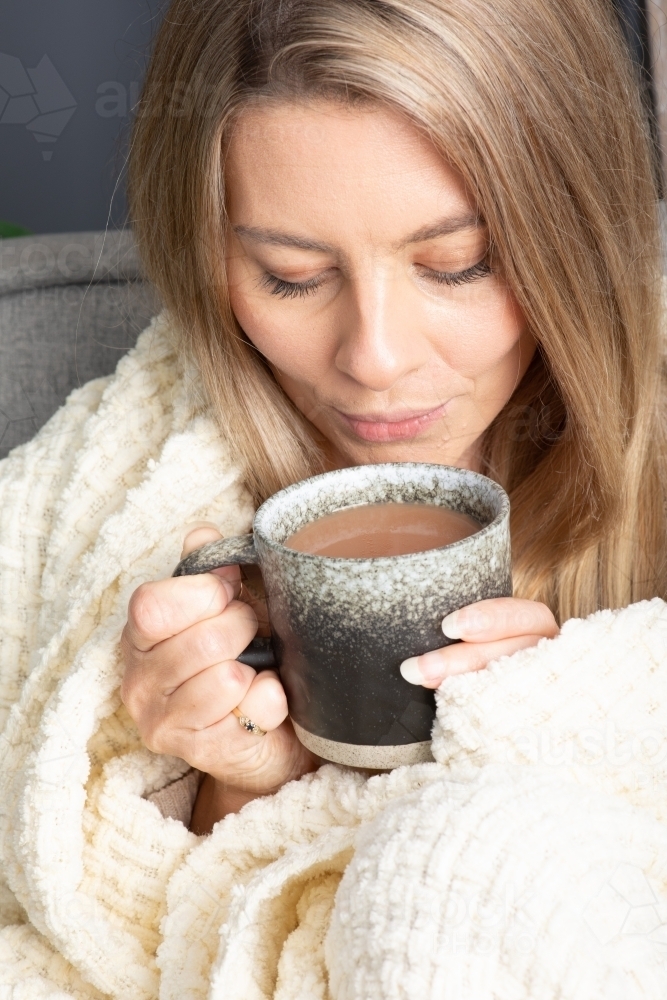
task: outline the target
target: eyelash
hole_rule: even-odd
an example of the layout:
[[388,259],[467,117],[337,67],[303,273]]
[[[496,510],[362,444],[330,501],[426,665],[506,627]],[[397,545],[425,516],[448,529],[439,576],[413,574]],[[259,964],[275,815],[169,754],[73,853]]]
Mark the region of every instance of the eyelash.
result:
[[[453,287],[488,276],[492,271],[486,257],[470,267],[459,272],[440,272],[428,269],[428,280],[432,280],[437,284],[442,284]],[[262,284],[269,289],[271,294],[284,298],[291,298],[304,297],[317,289],[322,283],[320,279],[312,279],[308,281],[299,283],[286,281],[267,272],[262,279]]]

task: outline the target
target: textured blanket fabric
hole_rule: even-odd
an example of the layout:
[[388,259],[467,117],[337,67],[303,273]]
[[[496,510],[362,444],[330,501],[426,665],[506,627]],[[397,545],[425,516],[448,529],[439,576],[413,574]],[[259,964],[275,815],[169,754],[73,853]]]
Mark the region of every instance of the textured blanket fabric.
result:
[[667,607],[660,599],[566,623],[559,637],[500,661],[481,673],[450,679],[439,692],[433,746],[436,761],[369,778],[331,764],[226,818],[205,838],[190,833],[183,821],[198,779],[185,761],[147,751],[119,698],[119,639],[131,593],[141,582],[168,576],[179,559],[185,523],[212,519],[225,535],[248,531],[253,511],[233,455],[202,406],[195,373],[179,368],[173,330],[163,315],[144,333],[113,375],[77,389],[37,436],[0,464],[0,998],[15,1000],[268,1000],[464,1000],[650,1000],[667,995]]

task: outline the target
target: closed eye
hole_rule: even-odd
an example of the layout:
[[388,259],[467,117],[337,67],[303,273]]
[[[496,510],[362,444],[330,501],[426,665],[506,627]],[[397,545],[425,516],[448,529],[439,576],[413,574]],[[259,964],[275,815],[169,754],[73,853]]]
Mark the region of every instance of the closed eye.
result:
[[321,275],[303,282],[290,282],[266,272],[261,280],[261,284],[269,289],[270,293],[278,296],[282,298],[292,298],[303,297],[313,292],[321,285],[324,279]]
[[[438,271],[418,264],[420,272],[426,279],[442,285],[453,287],[488,276],[492,270],[486,257],[471,266],[458,272]],[[261,280],[261,284],[268,289],[270,293],[281,298],[293,298],[304,297],[315,292],[325,280],[323,275],[318,276],[303,282],[292,282],[281,279],[266,271]]]
[[473,281],[487,276],[493,272],[487,258],[487,256],[473,265],[463,270],[456,272],[437,271],[418,264],[421,273],[425,278],[438,284],[443,284],[452,287]]

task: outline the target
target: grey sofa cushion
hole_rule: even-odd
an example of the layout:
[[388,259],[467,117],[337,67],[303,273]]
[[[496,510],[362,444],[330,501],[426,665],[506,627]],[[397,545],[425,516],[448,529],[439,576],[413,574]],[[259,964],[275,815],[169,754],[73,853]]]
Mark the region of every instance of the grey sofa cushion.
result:
[[138,335],[161,306],[153,288],[142,280],[137,255],[129,229],[120,232],[55,234],[0,240],[0,459],[12,448],[32,437],[64,401],[71,390],[92,379],[113,372],[120,357],[133,346]]
[[[134,345],[138,334],[161,307],[155,292],[141,277],[138,260],[130,230],[105,233],[89,232],[0,239],[0,459],[15,446],[31,438],[63,402],[71,390],[93,378],[112,373],[120,357]],[[667,274],[667,210],[663,201],[660,206],[665,264]]]

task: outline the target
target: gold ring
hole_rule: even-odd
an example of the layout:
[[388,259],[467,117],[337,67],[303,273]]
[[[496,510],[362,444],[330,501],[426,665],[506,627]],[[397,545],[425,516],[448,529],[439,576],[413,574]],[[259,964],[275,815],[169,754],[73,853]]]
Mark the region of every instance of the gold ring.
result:
[[236,708],[232,709],[232,713],[237,717],[242,728],[256,736],[265,736],[267,732],[260,727],[248,717],[242,714],[237,706]]

